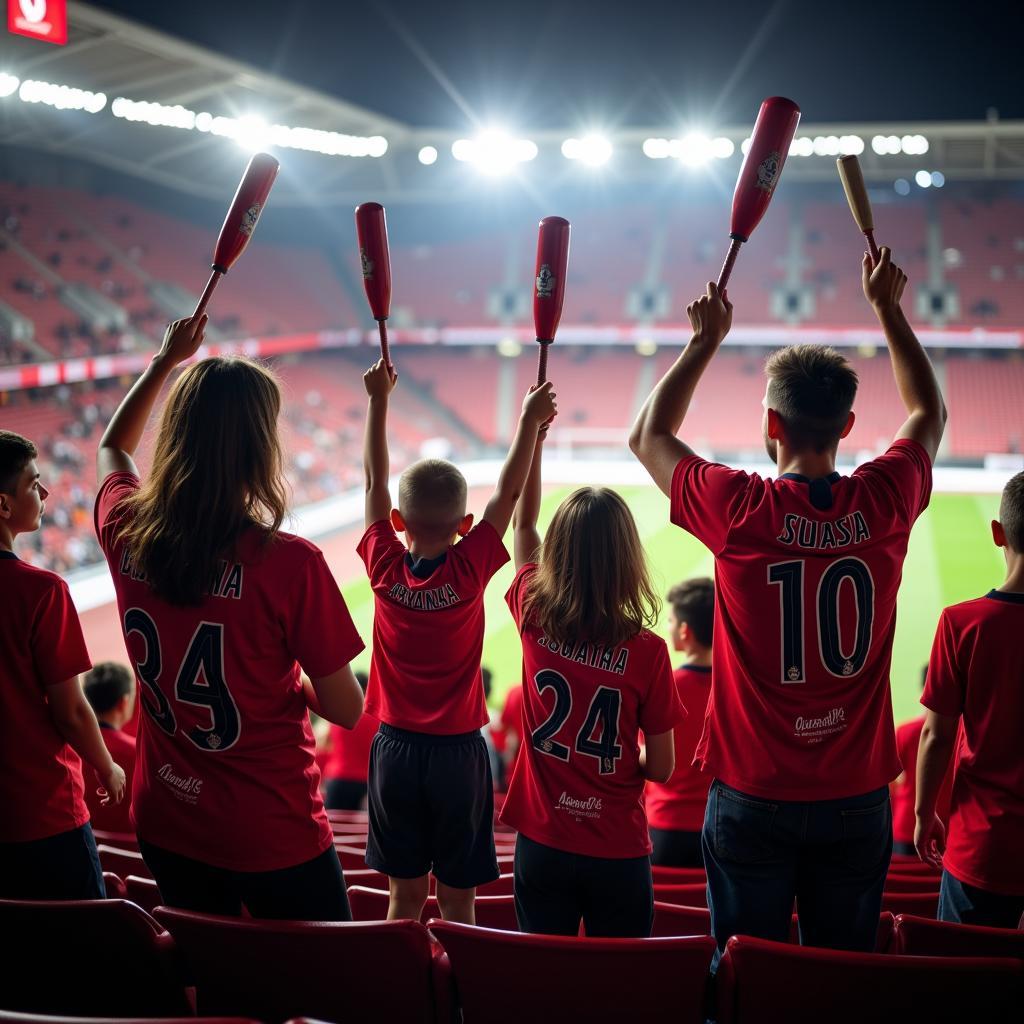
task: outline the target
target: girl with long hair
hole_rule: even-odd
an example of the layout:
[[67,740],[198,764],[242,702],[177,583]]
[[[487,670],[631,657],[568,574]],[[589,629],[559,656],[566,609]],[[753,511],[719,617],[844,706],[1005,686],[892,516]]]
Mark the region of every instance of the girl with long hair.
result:
[[344,881],[320,794],[309,710],[350,729],[362,712],[362,692],[348,664],[363,646],[320,549],[281,530],[287,499],[277,421],[282,399],[273,373],[248,358],[207,358],[188,366],[169,390],[158,430],[149,477],[142,482],[133,460],[154,405],[175,367],[195,354],[203,340],[206,317],[172,322],[156,356],[118,408],[100,442],[95,524],[114,583],[125,642],[139,682],[143,709],[131,809],[140,849],[167,905],[236,916],[244,906],[254,917],[314,920],[350,919]]
[[516,576],[506,598],[521,635],[523,651],[523,742],[500,820],[518,830],[514,884],[517,919],[524,932],[577,935],[581,919],[588,936],[640,937],[649,936],[653,919],[651,847],[642,800],[645,779],[666,782],[674,769],[673,727],[684,712],[677,699],[666,643],[652,632],[659,609],[634,519],[620,495],[604,487],[581,487],[558,507],[542,544],[537,528],[541,494],[542,433],[536,445],[531,472],[513,518]]

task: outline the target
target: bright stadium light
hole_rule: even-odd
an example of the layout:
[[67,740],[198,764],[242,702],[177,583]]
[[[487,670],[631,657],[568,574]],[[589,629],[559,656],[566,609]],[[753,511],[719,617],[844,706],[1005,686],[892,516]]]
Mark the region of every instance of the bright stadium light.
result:
[[664,138],[648,138],[643,143],[642,148],[644,155],[651,159],[666,159],[669,155],[669,140]]
[[438,158],[438,150],[433,146],[428,145],[421,148],[418,153],[418,159],[421,164],[428,166],[434,164]]
[[744,156],[748,153],[752,143],[751,137],[747,137],[742,141],[741,146],[741,151]]
[[932,176],[930,172],[926,170],[919,170],[915,175],[915,182],[922,189],[931,187],[932,182]]
[[941,188],[945,185],[945,177],[943,173],[939,171],[933,171],[931,174],[931,181],[932,187]]
[[19,78],[6,72],[0,72],[0,98],[4,98],[11,95],[18,89],[20,82]]
[[715,137],[711,143],[711,148],[712,156],[718,159],[728,159],[735,153],[735,145],[730,138],[722,137]]
[[81,110],[91,113],[98,113],[106,106],[107,98],[103,92],[97,93],[64,85],[34,80],[24,80],[18,89],[18,97],[25,103],[38,103],[64,110]]
[[179,105],[169,106],[153,102],[138,102],[122,97],[116,97],[111,105],[111,113],[115,117],[134,122],[142,122],[152,126],[173,127],[188,130],[195,129],[196,113]]
[[790,146],[789,155],[793,156],[808,157],[814,154],[813,140],[809,137],[799,137],[793,139]]
[[503,132],[489,131],[483,133],[474,139],[458,139],[452,145],[452,155],[458,161],[471,163],[483,174],[494,176],[510,173],[518,164],[531,161],[537,157],[538,146],[531,140],[513,138]]
[[864,140],[861,137],[853,135],[845,135],[840,137],[840,152],[844,155],[859,155],[864,152],[865,146]]
[[575,160],[592,167],[600,166],[608,162],[612,155],[613,149],[611,142],[603,136],[595,134],[591,134],[579,139],[575,138],[566,139],[562,145],[561,150],[564,157],[571,160]]
[[658,345],[653,339],[646,337],[642,337],[635,342],[635,350],[640,356],[649,357],[656,355],[658,350]]
[[913,135],[906,135],[901,138],[900,143],[903,152],[910,155],[922,155],[928,152],[929,146],[928,140],[924,136],[919,134]]
[[497,343],[496,348],[498,355],[508,358],[516,358],[521,354],[522,346],[516,338],[509,336],[501,338]]

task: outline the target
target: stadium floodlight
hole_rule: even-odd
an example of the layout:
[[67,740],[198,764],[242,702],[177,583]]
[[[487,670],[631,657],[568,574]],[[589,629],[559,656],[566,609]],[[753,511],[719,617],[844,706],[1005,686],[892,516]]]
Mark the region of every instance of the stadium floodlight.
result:
[[931,174],[931,186],[937,188],[942,188],[945,183],[945,175],[940,171],[933,171]]
[[709,162],[713,156],[711,139],[701,131],[691,131],[682,136],[679,140],[672,140],[679,145],[673,147],[672,155],[678,158],[680,162],[689,167],[699,167]]
[[928,140],[922,135],[916,134],[914,135],[905,135],[900,140],[901,147],[903,152],[909,155],[922,155],[928,152],[929,146]]
[[894,183],[894,189],[898,195],[905,196],[910,193],[910,184],[908,180],[904,178],[898,178]]
[[814,154],[813,141],[810,137],[798,137],[793,139],[790,145],[789,155],[793,156],[808,157]]
[[578,161],[588,166],[595,167],[600,166],[608,162],[612,155],[613,149],[611,142],[604,136],[596,134],[589,134],[580,139],[574,138],[569,138],[564,141],[561,148],[562,153],[565,158]]
[[482,173],[491,176],[497,176],[511,172],[517,165],[534,160],[538,153],[538,146],[531,140],[512,137],[504,132],[494,130],[483,132],[474,139],[458,139],[452,145],[452,155],[457,161],[470,163]]
[[196,113],[179,105],[171,106],[153,102],[140,102],[117,96],[111,104],[111,113],[115,117],[134,122],[145,123],[152,126],[169,127],[191,130],[195,128]]
[[926,170],[918,170],[915,175],[915,182],[921,189],[928,188],[932,185],[932,176],[930,172]]
[[0,98],[4,98],[11,95],[19,88],[20,82],[19,78],[7,72],[0,72]]
[[651,357],[657,354],[658,349],[658,345],[652,338],[646,337],[640,337],[635,344],[635,350],[641,357]]
[[438,150],[433,146],[428,145],[421,148],[418,153],[418,159],[421,164],[429,166],[435,163],[438,158]]
[[259,116],[250,114],[234,120],[234,124],[229,134],[240,147],[249,152],[258,152],[266,149],[269,141],[270,128],[266,120]]
[[498,354],[503,357],[510,358],[516,358],[522,353],[522,346],[516,338],[511,336],[501,337],[497,343],[496,348]]
[[643,142],[642,147],[644,155],[651,159],[666,159],[669,155],[669,140],[664,138],[648,138]]
[[741,151],[744,156],[748,153],[752,143],[751,137],[746,137],[741,144]]
[[712,156],[718,159],[728,159],[735,153],[735,145],[730,138],[718,136],[711,141],[711,148]]
[[875,153],[879,155],[899,155],[903,150],[903,144],[901,138],[895,135],[884,136],[877,135],[872,138],[872,148]]
[[26,103],[39,103],[63,110],[79,110],[94,114],[99,112],[106,106],[107,98],[103,92],[96,93],[64,85],[31,79],[21,82],[18,92],[19,99]]
[[860,136],[852,135],[845,135],[840,137],[840,153],[843,155],[859,155],[863,153],[865,148],[864,140]]

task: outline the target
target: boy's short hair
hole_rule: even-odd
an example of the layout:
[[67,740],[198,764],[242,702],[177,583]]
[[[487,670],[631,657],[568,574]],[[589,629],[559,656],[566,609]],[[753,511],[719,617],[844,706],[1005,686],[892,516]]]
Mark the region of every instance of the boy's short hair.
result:
[[698,643],[707,648],[712,647],[714,615],[714,582],[709,578],[693,578],[673,586],[666,597],[671,606],[677,622],[686,624],[693,633]]
[[39,454],[33,442],[21,435],[10,431],[0,430],[0,492],[13,495],[17,489],[18,479],[28,463]]
[[820,452],[837,445],[851,410],[858,386],[858,376],[845,357],[832,347],[817,345],[795,345],[778,350],[768,358],[764,369],[768,380],[767,404],[784,420],[787,441],[796,450],[813,449]]
[[1000,502],[999,517],[1008,545],[1016,554],[1024,553],[1024,472],[1020,472],[1011,478],[1004,488]]
[[453,464],[445,460],[432,458],[421,460],[410,466],[402,473],[399,484],[399,510],[407,525],[415,533],[431,539],[449,536],[456,531],[459,521],[466,515],[467,485],[464,475]]
[[85,675],[84,686],[85,696],[95,712],[102,714],[110,711],[126,696],[133,691],[135,684],[134,676],[125,665],[111,661],[98,663]]

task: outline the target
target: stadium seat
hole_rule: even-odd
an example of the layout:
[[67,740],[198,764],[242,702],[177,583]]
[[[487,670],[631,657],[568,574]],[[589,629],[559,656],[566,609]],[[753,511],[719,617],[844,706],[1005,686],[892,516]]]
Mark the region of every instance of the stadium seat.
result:
[[124,881],[126,892],[126,898],[150,913],[162,903],[157,883],[152,879],[134,875],[129,875]]
[[97,844],[101,844],[120,849],[138,852],[138,837],[133,833],[109,832],[93,828],[93,834]]
[[335,840],[335,848],[338,854],[343,871],[365,869],[367,865],[365,861],[365,847],[359,847],[340,844]]
[[[477,926],[508,931],[519,931],[515,910],[513,895],[478,895],[474,904]],[[348,887],[348,895],[354,921],[381,921],[386,919],[390,898],[389,891],[353,885]],[[440,910],[436,896],[429,896],[426,902],[421,921],[439,917]]]
[[260,1022],[249,1018],[233,1017],[136,1017],[92,1017],[45,1015],[4,1011],[0,1010],[0,1024],[260,1024]]
[[930,893],[937,892],[939,879],[935,877],[914,873],[907,874],[890,872],[885,879],[884,891],[891,893]]
[[979,1021],[1010,1011],[1024,994],[1024,964],[1009,958],[938,958],[855,953],[809,948],[739,936],[729,939],[717,973],[717,1024],[761,1024],[776,1021],[792,1024],[852,1024],[938,1020]]
[[103,879],[107,899],[127,899],[127,894],[125,884],[120,877],[111,872],[103,871]]
[[193,1013],[177,969],[172,939],[149,914],[126,900],[108,900],[52,902],[0,901],[0,935],[4,936],[2,999],[4,1009],[46,1014],[93,1016],[184,1016]]
[[131,874],[144,877],[152,877],[151,873],[142,856],[139,852],[112,847],[105,844],[98,844],[97,848],[102,869],[113,873],[124,879]]
[[652,873],[655,884],[706,884],[706,874],[704,868],[686,868],[652,865]]
[[692,907],[707,907],[707,896],[706,883],[668,884],[654,883],[654,897],[656,901]]
[[901,914],[896,917],[893,938],[893,952],[909,955],[971,957],[1003,957],[1010,956],[1024,959],[1024,931],[1017,930],[964,925]]
[[180,948],[196,991],[197,1012],[204,1014],[242,1013],[272,1023],[298,1016],[307,1016],[328,1021],[381,1021],[430,1022],[434,1021],[430,936],[421,924],[409,921],[336,923],[253,920],[205,915],[160,906],[154,915],[168,928]]
[[671,1007],[673,1022],[703,1022],[709,968],[715,942],[709,937],[638,939],[579,938],[527,935],[432,920],[427,926],[446,952],[438,969],[443,971],[447,959],[464,1024],[521,1024],[528,1021],[585,1021],[591,1023],[665,1019],[666,1008]]
[[895,915],[902,914],[910,914],[918,916],[935,918],[937,913],[939,894],[937,887],[932,892],[898,892],[884,891],[882,899],[882,909]]

